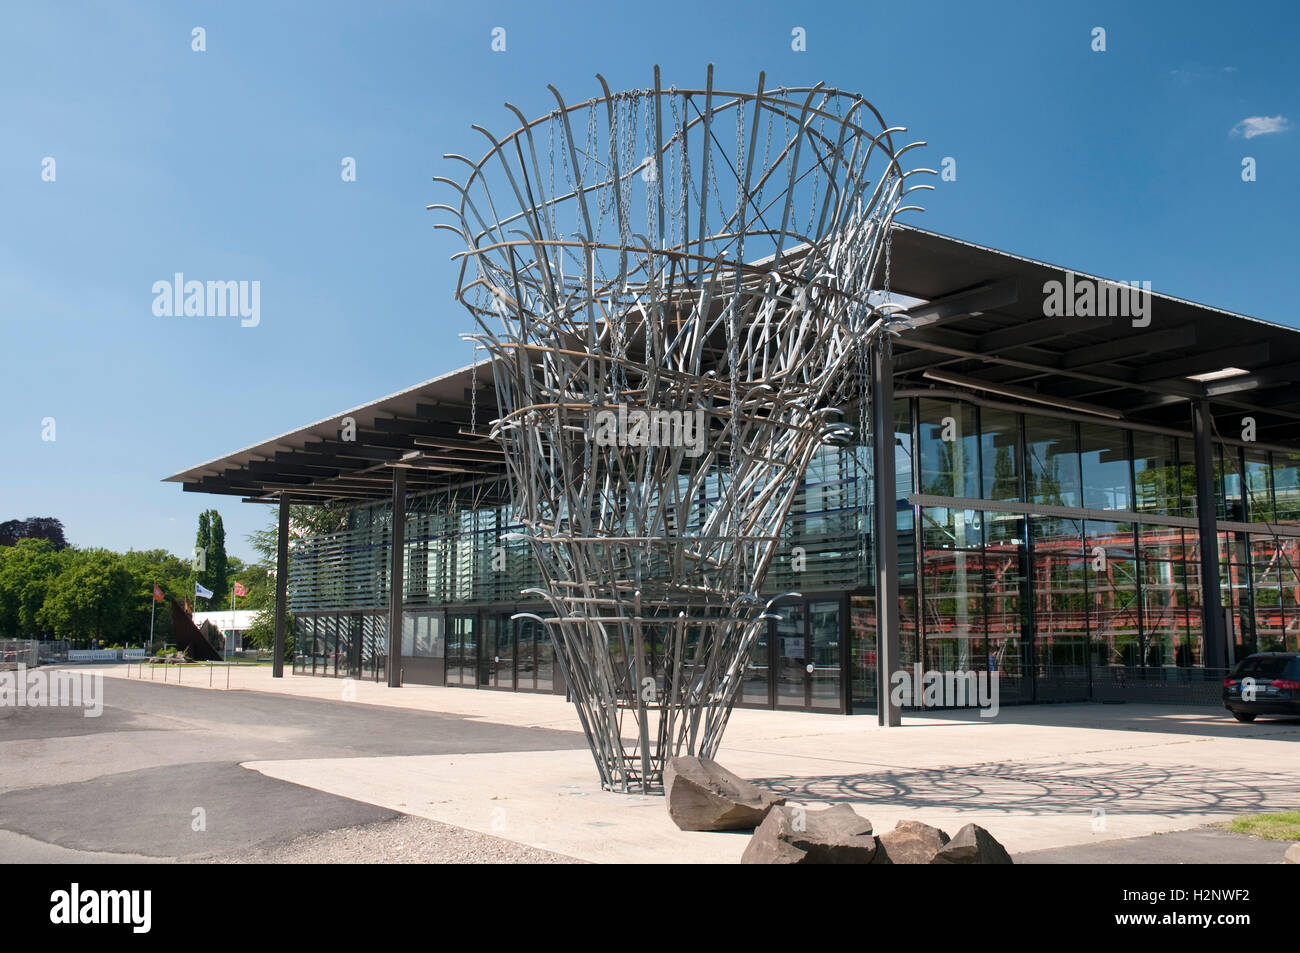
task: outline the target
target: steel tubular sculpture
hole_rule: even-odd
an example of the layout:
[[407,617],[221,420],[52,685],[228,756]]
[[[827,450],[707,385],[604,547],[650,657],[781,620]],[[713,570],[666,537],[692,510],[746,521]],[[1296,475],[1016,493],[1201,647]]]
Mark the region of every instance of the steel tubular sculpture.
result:
[[657,67],[653,89],[612,94],[601,76],[602,96],[571,107],[552,86],[557,108],[532,122],[507,103],[521,125],[501,140],[476,125],[491,145],[481,160],[447,156],[469,167],[464,181],[436,180],[457,190],[454,203],[428,206],[449,213],[465,244],[457,293],[480,327],[471,337],[490,356],[497,406],[490,433],[504,448],[514,507],[545,584],[531,593],[550,608],[546,624],[606,789],[650,791],[661,782],[664,760],[682,752],[712,757],[719,745],[757,634],[771,614],[759,593],[798,485],[818,447],[853,430],[837,417],[846,405],[863,399],[867,348],[898,321],[871,279],[888,273],[888,232],[910,184],[899,159],[919,142],[899,148],[877,111],[859,96],[817,86],[745,92],[714,90],[711,66],[706,89],[662,88]]

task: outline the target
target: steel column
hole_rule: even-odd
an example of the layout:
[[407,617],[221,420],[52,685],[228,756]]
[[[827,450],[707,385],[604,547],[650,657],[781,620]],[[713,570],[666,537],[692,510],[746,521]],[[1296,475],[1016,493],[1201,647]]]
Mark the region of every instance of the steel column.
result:
[[1208,669],[1227,666],[1227,643],[1221,603],[1217,518],[1211,412],[1209,400],[1200,400],[1192,403],[1197,496],[1197,511],[1200,541],[1204,654],[1203,663]]
[[876,588],[878,688],[878,723],[882,726],[901,726],[901,709],[892,699],[890,676],[900,665],[898,556],[893,406],[893,366],[891,348],[887,335],[882,335],[871,348],[871,374],[870,387],[872,426],[874,529],[873,538]]
[[288,563],[288,543],[291,499],[288,494],[281,494],[279,501],[275,588],[275,609],[272,672],[273,678],[283,678],[283,661],[286,643]]
[[406,516],[406,468],[396,467],[393,471],[392,520],[390,556],[390,601],[388,625],[388,687],[401,687],[401,659],[403,611],[405,522]]

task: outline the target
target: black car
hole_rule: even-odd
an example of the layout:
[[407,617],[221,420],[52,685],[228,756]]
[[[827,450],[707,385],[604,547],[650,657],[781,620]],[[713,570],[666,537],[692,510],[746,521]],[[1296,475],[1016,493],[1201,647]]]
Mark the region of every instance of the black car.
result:
[[[1300,716],[1300,653],[1259,653],[1250,656],[1238,663],[1224,683],[1223,696],[1224,706],[1241,722],[1252,722],[1259,714]],[[1248,689],[1252,686],[1246,679],[1253,680],[1253,700],[1248,690],[1243,699],[1243,685]]]

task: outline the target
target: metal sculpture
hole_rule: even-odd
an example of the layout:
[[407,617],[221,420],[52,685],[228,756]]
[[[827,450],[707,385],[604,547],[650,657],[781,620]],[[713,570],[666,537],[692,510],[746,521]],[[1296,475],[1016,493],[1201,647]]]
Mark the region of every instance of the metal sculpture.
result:
[[457,293],[480,327],[470,338],[490,356],[498,413],[489,432],[504,448],[514,508],[545,582],[535,594],[553,613],[545,621],[606,789],[649,791],[660,783],[665,759],[681,753],[713,756],[721,740],[757,633],[771,615],[759,593],[798,484],[818,446],[853,430],[836,415],[864,393],[867,348],[891,327],[894,308],[870,287],[873,276],[888,273],[888,232],[910,183],[898,159],[919,142],[899,148],[878,112],[860,97],[822,86],[766,89],[761,74],[756,92],[718,91],[710,66],[705,89],[662,88],[656,67],[653,88],[613,94],[601,76],[602,95],[571,107],[552,86],[557,108],[530,122],[510,103],[520,127],[500,140],[476,125],[491,145],[480,161],[448,155],[470,167],[464,183],[438,178],[458,192],[454,205],[430,205],[455,217],[449,227],[465,240]]
[[169,596],[174,641],[177,649],[184,653],[191,661],[222,661],[222,656],[216,651],[193,621],[192,616],[173,598]]

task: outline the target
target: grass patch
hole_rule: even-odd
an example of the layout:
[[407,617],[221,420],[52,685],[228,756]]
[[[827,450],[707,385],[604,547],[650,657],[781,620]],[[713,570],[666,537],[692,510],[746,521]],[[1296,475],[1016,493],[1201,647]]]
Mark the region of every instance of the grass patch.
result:
[[1300,841],[1300,810],[1267,814],[1245,815],[1216,826],[1230,831],[1270,840],[1293,841]]

